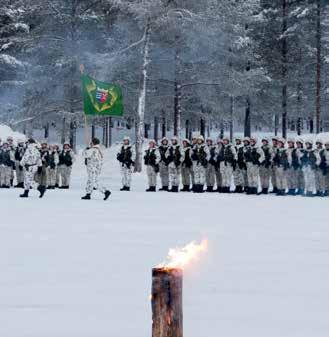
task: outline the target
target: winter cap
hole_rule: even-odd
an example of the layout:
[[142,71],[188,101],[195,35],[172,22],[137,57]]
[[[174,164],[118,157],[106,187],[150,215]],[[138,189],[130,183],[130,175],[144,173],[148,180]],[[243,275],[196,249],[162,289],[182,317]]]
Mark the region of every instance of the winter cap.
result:
[[197,138],[197,140],[202,140],[200,141],[204,142],[204,137],[201,135],[200,134]]
[[182,142],[186,142],[186,143],[190,144],[190,140],[186,138],[185,139],[184,138]]
[[254,141],[253,142],[257,143],[258,140],[257,137],[253,136],[251,138],[250,136],[250,141]]
[[171,139],[171,141],[175,141],[178,142],[179,141],[177,136],[173,136]]
[[273,136],[275,137],[272,137],[272,141],[279,141],[279,138],[277,136]]
[[287,143],[295,143],[295,139],[293,138],[288,138],[287,141]]
[[249,142],[250,144],[250,138],[248,137],[244,137],[243,142]]
[[323,144],[323,141],[321,139],[317,139],[316,142],[316,144]]
[[207,137],[206,141],[209,142],[207,141],[213,142],[213,139],[211,137]]
[[261,141],[264,142],[262,141],[267,141],[265,142],[269,143],[269,139],[267,137],[263,137]]
[[329,140],[328,140],[326,141],[325,141],[324,145],[329,145]]
[[308,144],[313,145],[313,141],[309,139],[305,141],[305,144]]
[[130,142],[131,140],[129,136],[125,136],[123,139],[123,141],[127,141]]
[[242,141],[242,137],[235,137],[235,141]]
[[199,135],[200,137],[200,132],[193,132],[192,135],[192,139],[198,139]]
[[155,140],[154,139],[150,139],[149,142],[150,145],[152,143],[156,145],[157,144]]
[[229,137],[223,137],[222,141],[223,139],[223,141],[227,140],[229,143],[230,141]]
[[31,144],[35,144],[36,142],[33,138],[29,138],[31,139],[28,139],[27,143]]
[[162,143],[165,141],[169,142],[169,141],[167,137],[163,137],[161,140],[161,144]]
[[13,141],[13,137],[12,136],[8,136],[10,137],[7,137],[7,142]]

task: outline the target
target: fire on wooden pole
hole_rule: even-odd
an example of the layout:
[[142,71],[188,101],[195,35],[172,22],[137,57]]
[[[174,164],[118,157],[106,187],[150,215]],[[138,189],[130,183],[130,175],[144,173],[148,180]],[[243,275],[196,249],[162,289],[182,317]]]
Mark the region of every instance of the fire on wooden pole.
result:
[[207,251],[208,243],[206,239],[199,244],[192,242],[184,247],[176,249],[170,249],[165,263],[159,265],[152,269],[152,293],[151,297],[152,303],[152,337],[183,337],[183,270],[192,262],[199,258],[200,253]]
[[183,276],[183,270],[178,268],[160,268],[153,268],[152,273],[152,337],[183,337],[183,310],[182,306]]

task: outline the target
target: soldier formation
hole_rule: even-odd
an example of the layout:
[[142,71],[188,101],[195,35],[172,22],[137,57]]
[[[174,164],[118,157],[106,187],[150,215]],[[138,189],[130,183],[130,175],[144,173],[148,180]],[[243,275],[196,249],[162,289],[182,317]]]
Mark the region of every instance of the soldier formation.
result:
[[[144,157],[148,182],[147,192],[157,192],[158,175],[161,182],[160,191],[201,193],[206,192],[233,193],[244,193],[251,195],[274,193],[278,195],[329,196],[329,141],[317,140],[314,145],[311,140],[274,138],[270,140],[264,137],[259,144],[256,137],[236,138],[233,144],[225,137],[215,142],[210,138],[205,139],[200,135],[191,140],[185,139],[181,142],[176,136],[171,139],[163,138],[158,146],[156,141],[150,139]],[[52,145],[44,142],[39,145],[32,139],[25,141],[19,140],[15,146],[11,136],[4,142],[0,142],[0,188],[23,188],[25,192],[19,196],[26,199],[31,188],[36,185],[42,199],[47,189],[69,189],[72,169],[75,158],[69,143],[65,143],[61,150],[58,145]],[[86,195],[81,199],[90,201],[93,191],[97,190],[104,194],[105,201],[112,193],[99,183],[103,160],[103,155],[100,148],[100,141],[95,137],[83,153],[88,175],[86,187]],[[129,137],[125,137],[117,155],[122,177],[122,191],[130,191],[136,156],[134,148]]]
[[[64,144],[61,150],[58,145],[49,145],[45,142],[39,145],[32,138],[26,142],[22,140],[18,140],[17,145],[14,144],[13,138],[9,137],[4,143],[0,142],[0,187],[8,189],[12,187],[24,189],[24,193],[19,196],[26,199],[29,195],[30,190],[35,184],[40,194],[40,198],[43,197],[47,189],[53,189],[57,188],[64,189],[69,189],[70,185],[71,173],[74,160],[74,155],[69,143]],[[13,184],[16,180],[16,185]]]
[[[174,136],[169,143],[169,138],[163,138],[158,147],[154,140],[149,141],[149,146],[145,153],[144,160],[147,170],[149,188],[146,192],[155,192],[157,185],[157,176],[160,176],[161,186],[160,191],[178,192],[181,182],[183,186],[180,192],[188,192],[201,193],[205,192],[236,193],[245,193],[249,195],[256,195],[274,193],[279,196],[288,195],[319,196],[329,196],[329,141],[324,142],[317,140],[315,145],[311,140],[304,141],[300,139],[286,139],[275,137],[270,140],[262,137],[260,146],[256,137],[236,138],[233,145],[227,137],[218,140],[216,144],[211,138],[204,140],[203,136],[193,137],[192,142],[185,138],[181,143]],[[235,190],[231,190],[231,186],[235,186]]]

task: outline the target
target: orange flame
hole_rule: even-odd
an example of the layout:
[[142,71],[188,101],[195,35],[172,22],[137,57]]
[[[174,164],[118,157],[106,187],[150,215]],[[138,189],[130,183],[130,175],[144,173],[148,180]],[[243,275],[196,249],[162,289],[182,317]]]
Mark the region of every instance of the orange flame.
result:
[[173,248],[169,250],[166,261],[158,265],[157,268],[175,268],[184,269],[188,265],[194,261],[198,260],[201,253],[207,252],[208,248],[208,240],[203,240],[199,245],[194,241],[181,248]]

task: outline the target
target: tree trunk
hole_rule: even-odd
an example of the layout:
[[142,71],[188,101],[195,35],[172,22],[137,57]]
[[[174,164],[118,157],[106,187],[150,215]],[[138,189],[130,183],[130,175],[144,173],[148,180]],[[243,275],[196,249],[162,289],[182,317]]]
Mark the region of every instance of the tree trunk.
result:
[[234,108],[234,100],[233,96],[230,96],[230,141],[233,142],[233,124]]
[[322,52],[322,48],[321,39],[322,35],[321,26],[321,0],[317,0],[316,31],[316,40],[317,58],[316,65],[317,63],[316,78],[316,133],[320,133],[321,129],[321,70]]
[[287,29],[288,4],[286,0],[282,0],[282,53],[281,57],[282,57],[281,63],[282,61],[282,137],[285,138],[287,137],[287,37],[285,36]]
[[95,138],[96,135],[94,122],[92,122],[91,131],[91,137],[94,138]]
[[200,134],[204,137],[205,137],[206,125],[205,121],[202,117],[200,120]]
[[141,76],[140,90],[138,104],[138,111],[136,133],[136,155],[135,172],[141,172],[142,168],[142,157],[143,135],[144,123],[145,109],[146,99],[147,77],[147,73],[149,61],[149,44],[150,40],[151,28],[150,20],[148,18],[145,28],[144,34],[143,57],[142,75]]
[[245,116],[244,127],[244,136],[246,137],[250,137],[251,135],[251,106],[250,99],[251,98],[247,97],[246,102]]
[[112,145],[112,117],[109,117],[108,120],[108,147],[111,147]]
[[49,138],[49,123],[46,123],[46,124],[44,128],[44,138],[47,139]]
[[181,269],[161,268],[154,268],[152,271],[152,337],[183,337],[183,273]]
[[166,137],[166,119],[164,116],[162,119],[162,138]]
[[158,141],[159,137],[159,125],[158,118],[156,115],[154,118],[154,138],[156,142]]
[[63,117],[62,122],[61,137],[61,144],[63,145],[65,143],[66,139],[65,140],[66,136],[66,119],[67,118]]
[[188,139],[189,139],[190,131],[190,121],[188,120],[186,120],[185,125],[185,138]]
[[70,124],[70,143],[71,147],[75,153],[76,151],[76,126],[74,121],[71,121]]
[[182,92],[181,94],[180,72],[181,68],[180,47],[180,39],[178,33],[175,38],[176,49],[175,50],[175,71],[174,92],[174,135],[178,137],[180,136],[181,124],[181,98]]

